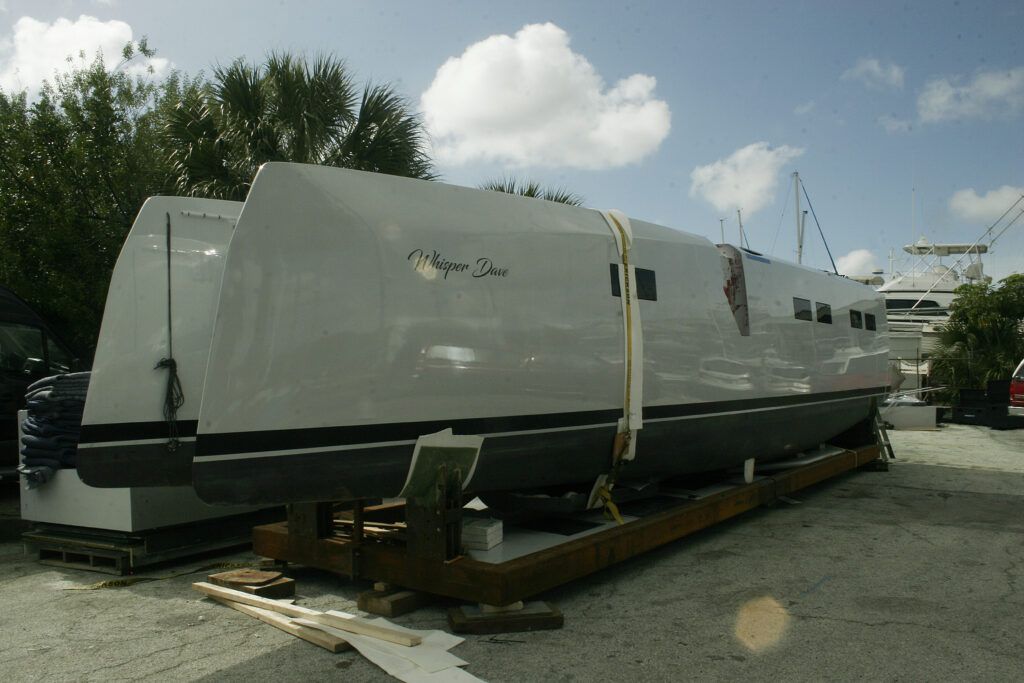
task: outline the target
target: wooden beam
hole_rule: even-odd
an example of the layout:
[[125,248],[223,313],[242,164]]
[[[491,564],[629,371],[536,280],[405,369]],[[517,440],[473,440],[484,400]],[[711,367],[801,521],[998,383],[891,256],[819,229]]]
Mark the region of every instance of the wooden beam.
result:
[[335,653],[352,649],[351,645],[342,638],[318,629],[294,623],[290,618],[273,611],[236,602],[223,598],[208,596],[216,601],[306,641]]
[[416,646],[422,641],[420,637],[378,625],[352,615],[334,611],[322,612],[291,604],[280,602],[203,582],[192,583],[194,589],[208,596],[224,599],[266,609],[289,616],[303,618],[356,634],[369,636],[406,646]]

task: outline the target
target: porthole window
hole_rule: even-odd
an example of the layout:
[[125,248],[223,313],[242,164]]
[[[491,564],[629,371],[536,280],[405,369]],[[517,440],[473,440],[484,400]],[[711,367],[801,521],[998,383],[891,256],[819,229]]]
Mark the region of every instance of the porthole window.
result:
[[858,329],[862,329],[863,325],[862,317],[862,313],[860,311],[852,310],[850,312],[850,321],[851,327]]
[[870,314],[866,313],[864,316],[865,323],[865,327],[867,330],[874,331],[876,330],[876,319],[874,314]]
[[818,302],[816,305],[816,309],[817,321],[820,323],[832,324],[832,314],[830,305]]

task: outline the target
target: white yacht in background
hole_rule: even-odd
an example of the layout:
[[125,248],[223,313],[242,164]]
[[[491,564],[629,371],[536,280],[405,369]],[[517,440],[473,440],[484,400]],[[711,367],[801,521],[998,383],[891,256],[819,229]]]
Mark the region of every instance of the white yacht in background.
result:
[[[899,388],[903,390],[919,389],[927,385],[927,379],[930,373],[930,359],[937,345],[942,325],[949,319],[949,308],[955,298],[955,289],[963,284],[992,281],[984,274],[981,255],[988,252],[988,246],[980,243],[932,243],[922,237],[915,242],[902,247],[914,259],[910,268],[907,272],[897,272],[890,266],[890,279],[879,286],[878,291],[884,294],[890,337],[890,363],[904,379]],[[943,257],[958,256],[952,265],[943,264]],[[880,284],[877,280],[868,284]]]

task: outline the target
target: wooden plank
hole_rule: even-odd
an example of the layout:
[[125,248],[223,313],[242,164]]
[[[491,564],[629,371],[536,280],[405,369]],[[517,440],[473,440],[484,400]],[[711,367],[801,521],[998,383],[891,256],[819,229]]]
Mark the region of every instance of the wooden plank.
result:
[[357,595],[357,607],[362,611],[390,618],[402,615],[413,611],[433,601],[433,596],[423,592],[406,590],[398,588],[389,588],[381,590],[364,591]]
[[271,572],[249,569],[242,569],[208,575],[208,581],[218,586],[235,589],[263,597],[272,598],[283,598],[293,596],[295,592],[295,580],[285,577],[278,571]]
[[279,599],[288,598],[295,595],[295,590],[296,582],[292,578],[283,577],[268,584],[253,586],[240,586],[241,590],[255,595],[268,598]]
[[321,614],[321,612],[285,602],[281,602],[232,589],[218,586],[204,582],[196,582],[192,584],[193,589],[208,596],[224,599],[248,605],[265,609],[292,617],[308,618],[312,616]]
[[238,586],[257,586],[267,584],[279,579],[284,575],[279,571],[267,571],[248,568],[244,568],[207,575],[208,581],[220,586],[232,588]]
[[448,623],[454,633],[466,633],[480,635],[553,629],[563,628],[564,617],[558,608],[545,602],[531,602],[517,611],[488,612],[481,607],[466,606],[448,609]]
[[307,617],[309,620],[345,631],[368,636],[409,647],[420,644],[423,640],[418,636],[412,635],[372,623],[355,616],[332,610]]
[[239,591],[203,582],[192,583],[194,589],[206,595],[266,609],[293,617],[303,618],[357,634],[373,637],[406,646],[418,645],[421,641],[420,637],[371,623],[358,617],[335,611],[322,612],[291,604],[280,602]]
[[227,599],[210,596],[214,600],[299,638],[335,653],[352,649],[351,645],[342,638],[318,629],[294,623],[290,618],[272,611],[232,601]]

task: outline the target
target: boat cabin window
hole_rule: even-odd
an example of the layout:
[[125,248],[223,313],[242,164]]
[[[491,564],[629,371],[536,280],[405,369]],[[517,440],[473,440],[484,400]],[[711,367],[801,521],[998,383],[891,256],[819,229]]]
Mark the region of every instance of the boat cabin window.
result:
[[793,299],[794,317],[799,320],[811,321],[813,320],[810,300],[794,297]]
[[[643,300],[657,301],[657,293],[655,271],[647,269],[635,268],[636,277],[635,290],[637,298]],[[610,267],[612,295],[617,297],[621,297],[618,264],[612,263]]]
[[823,323],[832,324],[832,318],[831,305],[818,302],[816,304],[817,322]]
[[885,306],[887,310],[894,310],[909,309],[914,308],[917,303],[916,309],[939,308],[938,302],[933,300],[922,300],[919,304],[916,299],[907,299],[885,299]]
[[876,319],[874,314],[865,313],[864,316],[865,327],[867,330],[874,331],[876,330]]
[[852,310],[850,312],[850,319],[851,327],[859,329],[863,328],[862,314],[860,311]]

